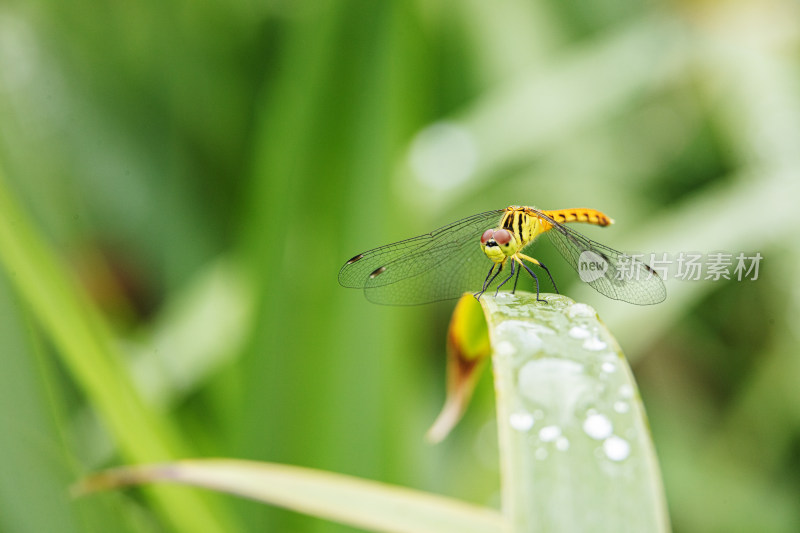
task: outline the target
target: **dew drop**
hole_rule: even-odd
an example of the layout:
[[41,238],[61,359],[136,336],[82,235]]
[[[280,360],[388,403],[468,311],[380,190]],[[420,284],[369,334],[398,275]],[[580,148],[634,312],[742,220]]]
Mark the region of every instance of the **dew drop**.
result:
[[590,306],[586,304],[582,303],[577,303],[572,305],[567,309],[567,313],[570,318],[576,318],[580,317],[589,318],[596,316],[596,311]]
[[580,363],[569,360],[546,357],[529,361],[520,369],[518,377],[518,386],[521,393],[525,398],[540,406],[553,407],[563,410],[569,410],[590,387],[591,382],[584,374],[584,366]]
[[592,337],[586,339],[583,344],[583,348],[592,351],[597,351],[605,349],[607,346],[606,342],[597,337]]
[[528,431],[534,424],[534,416],[527,412],[518,412],[512,413],[509,417],[509,423],[512,427],[518,431],[523,432]]
[[575,326],[570,329],[568,333],[569,336],[576,339],[584,339],[590,336],[589,330],[584,327],[579,326]]
[[604,441],[603,446],[603,450],[608,458],[614,461],[621,461],[627,458],[630,453],[630,444],[623,438],[616,436],[611,436]]
[[542,428],[539,432],[539,437],[542,442],[550,442],[555,440],[561,436],[561,431],[560,427],[551,425]]
[[548,457],[548,453],[546,448],[542,447],[538,447],[534,453],[536,459],[540,460],[544,460]]
[[602,372],[611,373],[615,372],[616,368],[616,365],[612,362],[607,362],[609,361],[605,362],[601,365]]
[[511,355],[515,352],[514,347],[509,341],[500,341],[495,347],[495,352],[499,355],[507,356]]
[[583,429],[586,434],[593,439],[600,440],[610,436],[613,430],[613,426],[610,420],[603,414],[590,414],[583,423]]
[[618,413],[627,413],[630,409],[630,407],[628,403],[624,401],[618,401],[614,403],[614,410]]
[[632,398],[634,393],[633,388],[630,384],[625,384],[620,386],[619,391],[620,396],[624,398]]
[[538,335],[546,333],[553,333],[553,330],[545,327],[531,327],[531,325],[521,320],[506,320],[496,328],[496,335],[500,338],[507,338],[517,342],[525,350],[538,351],[544,343]]
[[563,436],[559,436],[561,437],[558,437],[555,443],[556,448],[561,451],[565,451],[569,449],[570,445],[570,444],[569,440],[565,437]]
[[536,332],[528,331],[525,337],[525,347],[529,350],[534,352],[540,350],[544,343],[543,342]]

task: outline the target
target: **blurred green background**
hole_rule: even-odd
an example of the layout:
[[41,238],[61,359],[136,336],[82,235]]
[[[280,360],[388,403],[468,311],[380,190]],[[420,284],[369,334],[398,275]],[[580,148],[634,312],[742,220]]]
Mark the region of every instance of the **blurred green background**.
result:
[[[675,532],[800,531],[800,361],[798,345],[800,230],[800,7],[792,1],[708,1],[534,0],[484,1],[142,2],[3,0],[0,14],[0,187],[24,212],[59,263],[54,275],[74,280],[99,310],[99,330],[112,332],[105,354],[120,354],[137,390],[101,398],[103,374],[69,333],[83,321],[82,311],[52,306],[49,323],[30,294],[48,289],[47,275],[20,282],[42,262],[16,263],[10,244],[0,254],[0,530],[5,531],[164,531],[171,513],[138,489],[70,501],[66,487],[87,472],[120,464],[182,457],[219,456],[289,463],[380,480],[496,506],[499,495],[491,380],[485,375],[467,417],[443,444],[431,447],[422,438],[444,400],[444,332],[452,304],[404,308],[379,307],[335,283],[341,263],[360,251],[427,231],[476,212],[519,204],[551,209],[586,206],[604,210],[618,224],[586,234],[620,250],[762,253],[758,281],[669,281],[667,302],[648,309],[615,302],[585,289],[547,244],[537,250],[568,295],[594,305],[631,359],[650,418]],[[203,497],[209,513],[229,531],[339,532],[352,529],[230,497]],[[177,454],[147,447],[155,437],[118,413],[137,395],[163,434],[175,436]],[[35,242],[3,211],[8,239]],[[115,438],[127,429],[137,435],[124,446]]]

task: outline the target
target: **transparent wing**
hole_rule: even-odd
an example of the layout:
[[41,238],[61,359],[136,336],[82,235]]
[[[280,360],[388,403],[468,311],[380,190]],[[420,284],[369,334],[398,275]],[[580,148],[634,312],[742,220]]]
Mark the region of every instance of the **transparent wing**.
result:
[[659,275],[649,266],[644,263],[613,249],[591,240],[580,233],[554,220],[539,210],[530,209],[539,217],[554,226],[547,234],[551,241],[570,265],[580,275],[578,264],[581,256],[585,252],[592,252],[608,264],[607,270],[600,276],[590,281],[584,280],[600,293],[610,298],[640,305],[658,304],[666,298],[666,289]]
[[374,249],[355,256],[342,267],[339,274],[339,283],[346,287],[363,288],[366,296],[371,302],[393,305],[412,305],[457,298],[466,290],[479,290],[492,264],[480,249],[480,237],[483,232],[497,226],[504,210],[495,210],[482,213],[462,219],[429,233]]

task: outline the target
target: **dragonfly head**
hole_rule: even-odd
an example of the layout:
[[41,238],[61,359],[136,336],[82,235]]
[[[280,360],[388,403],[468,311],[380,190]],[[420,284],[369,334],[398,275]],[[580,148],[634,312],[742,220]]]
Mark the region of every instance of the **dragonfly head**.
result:
[[506,229],[489,229],[482,234],[481,239],[481,247],[483,251],[489,259],[496,263],[501,263],[517,252],[519,248],[519,244],[514,234]]

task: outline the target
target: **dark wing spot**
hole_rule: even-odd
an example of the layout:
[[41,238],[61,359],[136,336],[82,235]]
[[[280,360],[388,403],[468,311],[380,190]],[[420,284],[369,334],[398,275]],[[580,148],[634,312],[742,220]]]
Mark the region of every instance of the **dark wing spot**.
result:
[[661,279],[661,277],[658,272],[656,272],[653,268],[648,265],[644,263],[642,263],[645,268],[651,273],[651,275],[659,279]]
[[386,271],[386,266],[381,266],[370,274],[368,278],[373,279],[379,275]]
[[358,254],[346,262],[347,266],[348,265],[352,264],[359,260],[363,258],[363,254]]

